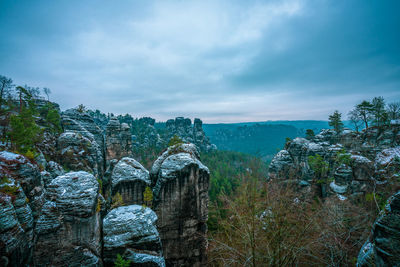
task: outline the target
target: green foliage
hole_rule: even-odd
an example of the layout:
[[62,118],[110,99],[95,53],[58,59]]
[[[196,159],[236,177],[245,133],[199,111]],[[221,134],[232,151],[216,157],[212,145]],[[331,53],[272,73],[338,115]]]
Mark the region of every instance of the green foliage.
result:
[[97,198],[96,213],[97,211],[97,213],[101,211],[101,203],[100,198]]
[[50,125],[50,129],[54,132],[56,133],[60,133],[62,131],[61,124],[61,119],[60,115],[56,109],[52,108],[50,108],[45,118],[46,118],[47,123]]
[[126,205],[125,204],[122,197],[120,193],[119,192],[117,193],[112,197],[112,201],[111,208],[112,209],[122,206]]
[[223,204],[221,200],[221,196],[231,196],[234,194],[244,178],[250,173],[263,173],[259,176],[265,177],[267,172],[267,165],[258,158],[250,155],[238,152],[224,151],[218,150],[201,154],[202,163],[208,167],[210,171],[210,178],[209,195],[210,199],[209,208],[209,218],[207,223],[210,231],[216,231],[219,227],[219,222],[220,218],[225,218],[227,212],[222,207]]
[[23,153],[24,156],[28,158],[28,159],[32,161],[36,158],[37,154],[36,152],[29,150],[27,152]]
[[3,176],[2,183],[0,185],[0,192],[10,196],[16,196],[16,195],[19,191],[18,187],[14,185],[10,185],[7,183],[11,182],[7,179],[8,180],[4,180],[5,181],[3,184],[3,180],[4,178]]
[[11,182],[7,176],[3,176],[0,181],[0,185],[8,183],[12,183]]
[[23,153],[30,151],[35,151],[35,144],[40,143],[42,131],[36,123],[34,117],[34,111],[30,108],[23,107],[18,115],[12,115],[10,119],[10,125],[11,129],[8,135],[15,149]]
[[329,126],[333,127],[336,132],[339,133],[343,130],[343,123],[341,119],[342,114],[337,110],[335,110],[333,114],[329,116]]
[[130,260],[126,260],[119,254],[117,254],[117,257],[115,263],[114,261],[114,266],[117,267],[129,267],[131,262]]
[[308,162],[311,168],[314,172],[317,179],[318,180],[326,176],[328,169],[329,164],[318,154],[314,155],[316,156],[309,156],[308,158]]
[[183,143],[182,139],[179,136],[175,135],[169,140],[168,145],[169,146],[173,146],[178,145]]
[[347,153],[344,149],[340,151],[336,154],[335,160],[338,165],[344,164],[348,166],[351,166],[352,163],[351,154]]
[[310,139],[314,138],[315,134],[313,130],[311,129],[307,129],[306,132],[306,139],[310,140]]
[[143,199],[146,206],[151,207],[151,204],[153,200],[153,194],[152,189],[148,186],[147,185],[143,194]]

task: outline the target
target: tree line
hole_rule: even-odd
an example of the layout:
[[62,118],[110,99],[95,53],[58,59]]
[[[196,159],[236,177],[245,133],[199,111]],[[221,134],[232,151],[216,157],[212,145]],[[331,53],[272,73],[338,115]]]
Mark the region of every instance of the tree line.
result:
[[[364,126],[366,129],[372,126],[376,127],[381,128],[385,126],[390,125],[391,121],[400,119],[400,102],[393,102],[386,105],[384,98],[380,96],[381,97],[375,97],[370,101],[364,100],[360,103],[355,106],[347,115],[349,120],[352,124],[357,132]],[[329,116],[329,125],[334,128],[336,132],[340,133],[343,129],[342,114],[337,110],[335,110],[334,113]]]

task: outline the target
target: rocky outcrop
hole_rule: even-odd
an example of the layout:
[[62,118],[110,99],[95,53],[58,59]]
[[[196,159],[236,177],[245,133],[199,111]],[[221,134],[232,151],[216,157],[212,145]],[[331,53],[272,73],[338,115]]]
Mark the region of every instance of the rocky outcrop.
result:
[[373,225],[371,234],[369,238],[363,246],[360,251],[357,262],[357,266],[363,267],[370,266],[400,266],[400,191],[396,193],[396,194],[389,198],[385,207]]
[[34,264],[38,266],[52,265],[57,266],[65,265],[72,266],[102,266],[101,253],[101,225],[99,201],[99,185],[95,177],[91,174],[86,172],[81,171],[79,172],[71,172],[56,178],[48,185],[47,191],[45,196],[46,200],[40,217],[35,228],[36,239],[36,244],[34,250]]
[[90,172],[97,176],[102,173],[103,165],[103,157],[101,149],[97,142],[93,138],[89,138],[83,135],[79,132],[71,131],[66,131],[59,136],[58,141],[58,148],[60,152],[60,163],[67,169],[74,171],[78,171],[82,170],[85,171]]
[[168,140],[175,135],[179,136],[184,142],[191,143],[195,144],[200,150],[204,151],[215,150],[216,146],[210,143],[210,139],[206,136],[202,127],[202,121],[197,118],[194,119],[194,123],[193,127],[190,118],[176,117],[175,120],[171,119],[166,122],[166,129],[168,134],[167,138]]
[[154,126],[155,122],[155,119],[148,117],[144,117],[135,122],[135,126],[136,125],[133,129],[133,137],[132,135],[133,143],[132,145],[135,153],[136,152],[149,148],[162,148],[166,146],[167,141],[162,138]]
[[112,195],[119,193],[121,194],[124,204],[130,205],[133,204],[143,204],[143,193],[146,187],[150,185],[149,173],[140,163],[135,160],[131,158],[125,157],[120,160],[113,169],[111,178],[112,190]]
[[165,266],[164,258],[162,256],[160,238],[156,227],[157,215],[151,209],[136,205],[130,205],[116,208],[109,212],[106,216],[103,221],[104,249],[104,262],[106,266],[113,266],[118,254],[124,257],[126,260],[130,260],[133,266],[154,266],[158,267]]
[[0,182],[0,256],[0,266],[23,266],[29,264],[31,259],[34,240],[33,231],[33,227],[34,221],[31,209],[28,203],[29,201],[19,184],[13,179],[3,175]]
[[[77,109],[68,109],[62,113],[61,119],[62,126],[65,132],[71,132],[76,134],[79,139],[83,139],[84,136],[86,143],[86,138],[90,143],[90,149],[85,149],[86,153],[90,153],[89,157],[96,161],[95,164],[97,166],[90,166],[93,170],[95,174],[103,174],[104,170],[104,136],[103,132],[96,124],[93,118],[85,111],[80,111]],[[60,145],[60,138],[59,137],[58,142],[59,150],[62,151],[68,147],[63,144]],[[82,140],[69,140],[73,142],[69,145],[74,145],[74,142],[78,142],[78,145]],[[63,160],[64,154],[61,155],[61,160]],[[81,170],[79,169],[71,168],[71,170]],[[68,140],[61,140],[65,142]]]
[[170,147],[156,160],[151,170],[152,182],[154,186],[153,191],[153,205],[159,219],[157,223],[163,247],[163,252],[167,265],[172,266],[205,266],[207,261],[206,255],[207,241],[206,234],[207,228],[206,223],[208,216],[208,200],[209,172],[208,168],[201,163],[199,158],[199,154],[195,145],[191,144],[183,144]]
[[0,173],[1,177],[9,178],[13,178],[22,188],[29,201],[29,205],[32,209],[32,213],[35,219],[38,217],[44,201],[44,193],[42,177],[38,166],[30,161],[25,157],[21,155],[6,151],[2,151],[0,154]]
[[[396,178],[400,169],[400,151],[398,133],[399,129],[397,127],[388,127],[382,130],[375,128],[371,128],[358,133],[347,129],[338,135],[334,130],[323,130],[311,140],[307,140],[303,138],[296,138],[286,144],[285,149],[280,151],[273,159],[269,167],[269,179],[280,179],[284,180],[289,179],[296,180],[300,183],[306,181],[312,184],[314,174],[312,169],[310,168],[308,160],[309,156],[319,155],[329,164],[328,174],[326,175],[328,184],[328,194],[336,194],[343,199],[342,194],[351,195],[357,195],[368,192],[372,192],[373,188],[387,183],[396,182]],[[340,157],[347,159],[343,163]]]
[[128,124],[124,123],[121,124],[116,117],[112,117],[109,121],[106,128],[106,160],[115,159],[119,160],[124,157],[130,156],[132,153],[132,140],[130,128]]

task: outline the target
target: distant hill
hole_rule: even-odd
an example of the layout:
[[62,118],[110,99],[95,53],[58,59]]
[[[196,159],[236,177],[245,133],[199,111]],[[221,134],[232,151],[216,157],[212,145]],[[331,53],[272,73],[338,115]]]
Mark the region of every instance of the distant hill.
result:
[[[328,122],[329,121],[306,120],[290,121],[285,121],[280,121],[250,122],[223,124],[203,124],[203,128],[206,134],[210,139],[212,143],[217,145],[218,149],[223,150],[237,151],[259,156],[268,162],[273,158],[274,154],[284,146],[287,137],[294,138],[297,136],[304,136],[306,129],[311,129],[317,134],[321,129],[330,128]],[[345,127],[351,128],[349,121],[344,121]]]

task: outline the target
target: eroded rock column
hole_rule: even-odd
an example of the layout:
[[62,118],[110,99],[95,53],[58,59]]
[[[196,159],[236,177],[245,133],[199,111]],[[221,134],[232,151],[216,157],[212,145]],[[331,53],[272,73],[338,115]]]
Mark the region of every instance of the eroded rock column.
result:
[[153,207],[159,218],[157,223],[162,243],[164,256],[167,266],[205,266],[207,262],[206,247],[207,249],[207,239],[206,235],[207,229],[206,223],[208,216],[208,200],[209,172],[208,168],[201,163],[199,159],[199,154],[195,145],[191,144],[183,144],[171,147],[158,158],[154,164],[151,172],[152,180],[154,185],[153,192],[154,198]]

